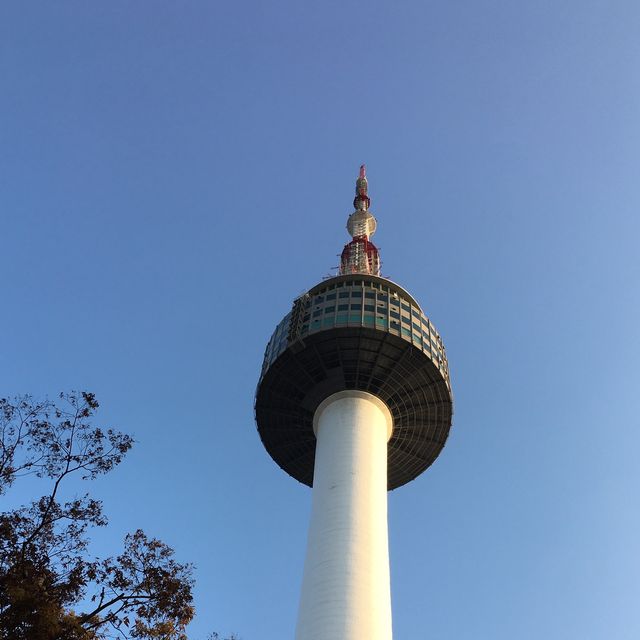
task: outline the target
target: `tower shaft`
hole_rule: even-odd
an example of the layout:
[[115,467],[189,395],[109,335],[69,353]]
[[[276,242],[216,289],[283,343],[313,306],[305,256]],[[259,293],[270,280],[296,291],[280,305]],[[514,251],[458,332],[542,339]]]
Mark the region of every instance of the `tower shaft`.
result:
[[314,430],[317,438],[313,484],[313,501],[296,635],[296,640],[392,640],[387,514],[387,443],[392,433],[392,419],[390,411],[380,399],[366,392],[353,390],[335,393],[319,405],[314,416]]

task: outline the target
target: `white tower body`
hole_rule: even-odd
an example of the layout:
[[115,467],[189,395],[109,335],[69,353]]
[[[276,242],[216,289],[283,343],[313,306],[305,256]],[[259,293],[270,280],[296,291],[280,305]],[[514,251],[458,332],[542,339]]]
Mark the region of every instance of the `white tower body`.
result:
[[295,640],[391,640],[392,634],[387,513],[387,443],[392,433],[392,416],[386,405],[372,394],[360,391],[343,391],[332,395],[320,404],[314,414],[314,431],[317,437],[313,485],[312,511]]

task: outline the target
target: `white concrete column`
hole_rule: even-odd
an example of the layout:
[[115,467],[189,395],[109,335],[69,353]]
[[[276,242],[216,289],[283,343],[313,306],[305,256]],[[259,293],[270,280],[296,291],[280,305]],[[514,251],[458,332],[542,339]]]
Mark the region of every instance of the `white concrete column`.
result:
[[332,395],[320,404],[314,416],[314,430],[317,438],[314,473],[312,510],[295,640],[391,640],[392,636],[387,513],[387,443],[392,431],[392,417],[388,408],[382,401],[369,393],[357,391],[344,391]]

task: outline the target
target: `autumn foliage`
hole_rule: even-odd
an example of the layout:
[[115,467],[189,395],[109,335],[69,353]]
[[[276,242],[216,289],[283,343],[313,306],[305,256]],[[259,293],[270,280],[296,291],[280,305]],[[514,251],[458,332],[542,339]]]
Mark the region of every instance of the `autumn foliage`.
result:
[[0,640],[92,640],[114,638],[181,640],[185,638],[185,628],[194,615],[192,604],[192,566],[176,562],[171,547],[139,530],[127,535],[120,555],[103,559],[92,558],[88,553],[88,530],[108,524],[101,503],[88,494],[66,501],[61,499],[61,485],[71,477],[88,481],[111,470],[120,463],[133,444],[131,437],[115,430],[95,427],[91,424],[99,405],[92,393],[62,394],[57,402],[38,402],[29,397],[0,401],[0,496],[10,490],[13,484],[26,475],[34,475],[47,481],[48,492],[29,504],[0,514]]

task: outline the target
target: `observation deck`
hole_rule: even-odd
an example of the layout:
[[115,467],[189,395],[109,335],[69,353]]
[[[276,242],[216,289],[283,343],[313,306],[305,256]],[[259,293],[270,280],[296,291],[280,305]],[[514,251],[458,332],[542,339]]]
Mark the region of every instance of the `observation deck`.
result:
[[443,448],[451,427],[453,407],[448,364],[442,339],[415,299],[399,285],[377,275],[358,273],[346,273],[321,282],[293,302],[292,309],[277,326],[267,346],[255,399],[255,413],[259,434],[266,449],[277,464],[290,475],[306,485],[312,486],[316,444],[312,423],[315,410],[324,399],[336,392],[347,390],[359,390],[371,393],[386,403],[393,417],[393,433],[388,443],[388,490],[394,489],[412,480],[430,466]]

